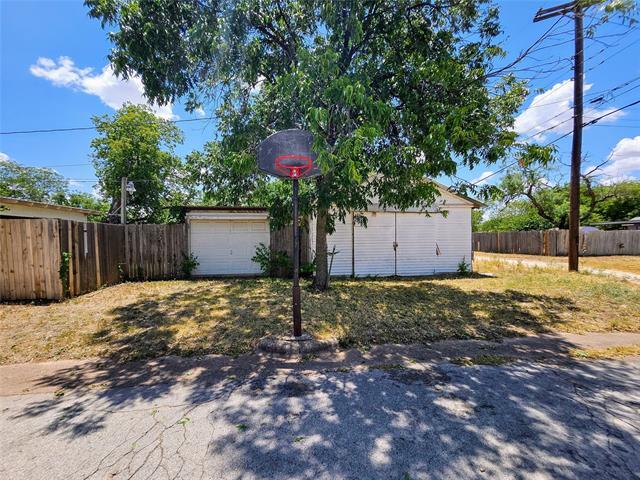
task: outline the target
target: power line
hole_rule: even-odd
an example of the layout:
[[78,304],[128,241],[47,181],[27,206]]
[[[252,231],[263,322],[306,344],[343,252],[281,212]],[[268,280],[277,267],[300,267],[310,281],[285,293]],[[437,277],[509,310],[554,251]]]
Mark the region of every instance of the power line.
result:
[[[480,180],[474,183],[461,178],[454,174],[453,176],[465,182],[471,186],[478,186],[478,183],[483,182],[487,179],[494,176],[511,167],[520,162],[517,160],[512,162],[484,177]],[[603,118],[612,114],[640,103],[640,100],[637,100],[615,110],[602,115],[588,122],[582,124],[583,127],[593,125]],[[572,134],[574,130],[571,130],[563,135],[551,141],[543,146],[546,147],[556,143],[560,140]]]
[[[81,131],[94,130],[98,127],[94,126],[89,127],[80,127],[58,128],[43,129],[21,130],[12,131],[0,132],[0,135],[32,134],[35,133],[47,133],[62,132]],[[183,123],[204,121],[215,120],[217,117],[204,117],[200,118],[185,119],[173,120],[166,120],[167,122],[174,123]],[[152,122],[148,122],[149,125],[153,124]]]
[[70,167],[81,166],[92,165],[91,163],[87,162],[85,163],[65,164],[49,165],[35,166],[23,165],[30,168],[37,168],[44,169],[51,168]]

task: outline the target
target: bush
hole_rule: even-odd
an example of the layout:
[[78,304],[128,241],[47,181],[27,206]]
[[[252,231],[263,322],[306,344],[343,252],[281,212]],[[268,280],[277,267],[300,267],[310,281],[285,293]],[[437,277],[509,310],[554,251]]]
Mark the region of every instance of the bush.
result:
[[263,243],[261,243],[257,246],[255,255],[252,257],[252,261],[258,264],[263,274],[271,277],[280,276],[287,276],[291,269],[291,260],[287,253],[283,251],[279,251],[273,252],[268,246]]
[[194,270],[199,266],[199,262],[196,256],[192,253],[186,256],[183,252],[183,260],[181,268],[183,273],[186,278],[190,278]]
[[300,276],[305,278],[312,277],[315,271],[315,262],[305,262],[307,263],[303,263],[300,267]]
[[471,272],[471,265],[466,262],[466,257],[463,257],[463,258],[459,263],[457,267],[457,272],[461,274],[467,274]]

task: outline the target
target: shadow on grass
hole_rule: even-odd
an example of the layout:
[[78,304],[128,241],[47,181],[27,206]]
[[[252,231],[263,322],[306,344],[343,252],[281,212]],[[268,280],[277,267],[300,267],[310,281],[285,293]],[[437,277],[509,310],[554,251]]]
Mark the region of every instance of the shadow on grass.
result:
[[[524,293],[512,290],[498,292],[472,289],[442,281],[446,278],[341,280],[333,281],[331,290],[320,293],[305,289],[302,294],[303,326],[308,332],[323,337],[336,337],[343,347],[368,347],[384,343],[420,344],[447,339],[478,339],[491,340],[528,333],[549,333],[551,325],[558,324],[567,313],[580,310],[573,302],[565,298]],[[213,354],[239,355],[251,352],[259,339],[265,336],[287,334],[290,330],[290,284],[283,280],[237,280],[195,281],[184,289],[158,296],[144,295],[131,303],[112,309],[107,321],[87,339],[105,357],[120,362],[174,355],[185,357]],[[459,278],[459,282],[482,282],[485,277],[475,275]]]

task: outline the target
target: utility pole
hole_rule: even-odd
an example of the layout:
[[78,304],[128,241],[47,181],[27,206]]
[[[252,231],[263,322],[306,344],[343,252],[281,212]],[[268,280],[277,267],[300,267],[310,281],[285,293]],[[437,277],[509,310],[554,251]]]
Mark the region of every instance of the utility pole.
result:
[[578,271],[579,267],[580,210],[580,183],[583,113],[583,87],[584,63],[583,14],[581,0],[574,1],[553,7],[538,10],[533,20],[535,22],[566,14],[573,11],[574,15],[574,70],[573,127],[570,178],[569,243],[568,248],[568,267],[570,271]]
[[121,220],[121,224],[126,224],[126,213],[127,191],[127,183],[128,185],[127,177],[121,177],[121,216],[120,214]]

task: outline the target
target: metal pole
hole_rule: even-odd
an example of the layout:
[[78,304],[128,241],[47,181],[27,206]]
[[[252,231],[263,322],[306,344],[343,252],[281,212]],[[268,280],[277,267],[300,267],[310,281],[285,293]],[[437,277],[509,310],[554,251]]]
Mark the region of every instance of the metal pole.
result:
[[573,129],[571,163],[570,192],[569,237],[568,267],[570,271],[578,271],[579,267],[580,208],[580,181],[581,159],[583,112],[583,84],[584,56],[583,25],[583,13],[579,2],[576,2],[574,11],[575,43],[574,70],[574,106]]
[[301,314],[299,275],[300,244],[298,220],[298,179],[294,177],[293,182],[293,286],[292,290],[293,298],[293,333],[294,337],[299,337],[302,335]]
[[127,193],[126,189],[127,185],[127,177],[121,177],[121,224],[126,224],[126,209]]

